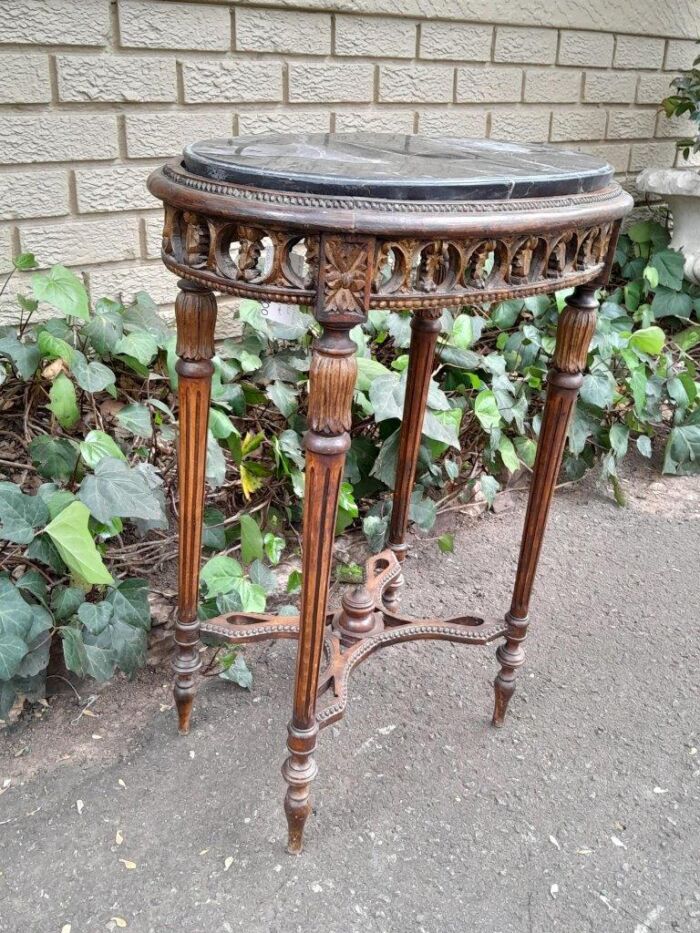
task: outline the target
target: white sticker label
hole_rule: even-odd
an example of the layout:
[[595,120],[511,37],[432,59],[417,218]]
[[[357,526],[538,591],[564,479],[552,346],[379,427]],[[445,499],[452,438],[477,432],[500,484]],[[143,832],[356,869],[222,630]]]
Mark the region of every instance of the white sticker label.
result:
[[277,302],[267,302],[262,305],[262,315],[269,320],[282,325],[297,325],[299,322],[299,312],[296,306]]

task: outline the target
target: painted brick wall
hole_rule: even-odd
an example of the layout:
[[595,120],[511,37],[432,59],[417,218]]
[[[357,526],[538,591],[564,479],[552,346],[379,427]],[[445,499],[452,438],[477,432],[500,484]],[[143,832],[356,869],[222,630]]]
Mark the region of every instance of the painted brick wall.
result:
[[[0,272],[7,271],[9,256],[32,250],[43,266],[59,261],[82,270],[93,296],[147,289],[160,304],[172,301],[176,282],[159,264],[160,211],[144,187],[147,174],[188,140],[209,136],[267,131],[372,129],[546,141],[590,152],[610,161],[627,185],[646,164],[672,165],[676,159],[673,138],[684,130],[656,112],[673,72],[693,59],[697,0],[677,0],[659,17],[645,0],[559,2],[546,9],[530,0],[507,4],[480,0],[309,0],[181,2],[177,0],[2,0],[0,16]],[[3,300],[23,286],[19,275]]]

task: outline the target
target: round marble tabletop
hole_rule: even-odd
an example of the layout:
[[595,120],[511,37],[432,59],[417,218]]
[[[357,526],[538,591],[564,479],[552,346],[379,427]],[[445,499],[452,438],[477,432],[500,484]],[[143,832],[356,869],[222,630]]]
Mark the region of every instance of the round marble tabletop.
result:
[[268,134],[199,141],[184,148],[184,166],[189,172],[210,179],[254,187],[308,193],[394,199],[462,201],[467,200],[500,200],[568,195],[594,191],[605,187],[612,179],[613,169],[606,163],[582,153],[541,144],[450,137],[431,138],[409,135],[369,133],[346,133]]

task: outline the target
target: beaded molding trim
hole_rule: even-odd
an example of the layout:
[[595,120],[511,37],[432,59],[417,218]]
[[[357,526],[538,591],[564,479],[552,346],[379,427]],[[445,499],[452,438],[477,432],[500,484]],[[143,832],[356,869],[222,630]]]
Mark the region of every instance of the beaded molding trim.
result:
[[483,201],[402,201],[356,197],[341,197],[278,191],[270,189],[251,188],[221,181],[215,181],[190,174],[182,167],[167,163],[163,168],[163,174],[173,182],[195,190],[263,204],[272,204],[324,209],[355,210],[365,210],[389,213],[416,213],[471,214],[524,212],[602,204],[617,197],[620,189],[618,185],[610,185],[598,191],[560,197]]

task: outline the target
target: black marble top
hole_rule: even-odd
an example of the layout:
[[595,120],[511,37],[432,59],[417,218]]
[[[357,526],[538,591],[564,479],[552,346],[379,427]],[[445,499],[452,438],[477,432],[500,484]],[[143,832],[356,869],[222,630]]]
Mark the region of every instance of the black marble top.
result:
[[495,200],[554,196],[593,191],[606,186],[614,173],[610,165],[584,154],[541,144],[522,144],[503,141],[449,137],[429,138],[409,135],[366,133],[269,134],[200,141],[184,148],[184,163],[188,171],[206,178],[263,188],[340,196],[422,200]]

